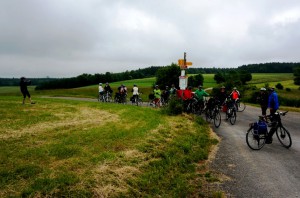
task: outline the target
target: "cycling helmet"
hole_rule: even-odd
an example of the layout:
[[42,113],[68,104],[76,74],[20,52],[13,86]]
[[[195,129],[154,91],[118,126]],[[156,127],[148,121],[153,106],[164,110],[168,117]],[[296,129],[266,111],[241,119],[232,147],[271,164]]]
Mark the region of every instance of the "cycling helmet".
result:
[[99,85],[102,85],[102,83],[99,83]]
[[199,85],[198,88],[202,88],[202,85]]
[[262,87],[264,88],[259,89],[262,91],[266,91],[266,88]]

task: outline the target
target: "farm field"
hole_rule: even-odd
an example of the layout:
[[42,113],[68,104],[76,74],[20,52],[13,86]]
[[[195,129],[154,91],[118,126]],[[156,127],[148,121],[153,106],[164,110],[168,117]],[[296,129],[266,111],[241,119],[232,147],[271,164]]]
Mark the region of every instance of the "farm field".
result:
[[217,144],[217,140],[210,137],[208,125],[201,119],[186,115],[168,117],[155,109],[125,105],[55,99],[36,98],[36,105],[21,105],[19,97],[4,96],[0,98],[0,151],[0,197],[152,197],[158,195],[165,197],[185,197],[192,194],[201,194],[203,185],[206,180],[216,180],[211,173],[207,172],[204,162],[207,158],[212,145]]
[[[281,83],[285,89],[276,91],[283,97],[293,98],[296,99],[300,99],[300,93],[299,86],[294,85],[293,80],[293,74],[289,73],[285,74],[275,73],[267,74],[254,73],[252,76],[252,80],[247,84],[250,86],[256,86],[258,89],[267,85],[275,87],[277,83]],[[30,85],[29,89],[30,93],[34,96],[62,96],[81,97],[96,98],[98,90],[98,85],[89,86],[71,89],[51,90],[34,91],[34,87]],[[130,92],[134,84],[137,84],[142,94],[143,101],[148,101],[148,96],[151,91],[152,93],[152,88],[155,82],[155,78],[136,79],[130,80],[111,83],[110,84],[114,91],[114,94],[117,90],[117,87],[124,83],[128,88],[129,92]],[[0,95],[17,95],[21,96],[20,92],[18,87],[0,87]],[[216,87],[218,86],[214,80],[214,74],[203,74],[204,78],[204,88]],[[286,87],[292,90],[290,91],[286,91]]]

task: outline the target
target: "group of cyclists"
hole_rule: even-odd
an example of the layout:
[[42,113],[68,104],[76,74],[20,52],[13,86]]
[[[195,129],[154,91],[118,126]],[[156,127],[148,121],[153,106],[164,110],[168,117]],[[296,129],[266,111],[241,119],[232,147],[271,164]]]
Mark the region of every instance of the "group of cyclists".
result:
[[[184,108],[187,112],[189,110],[187,108],[191,102],[197,100],[200,109],[204,109],[205,103],[205,97],[210,96],[203,88],[202,85],[199,85],[197,90],[194,93],[191,86],[188,87],[184,90],[178,90],[173,83],[170,87],[166,85],[164,90],[161,90],[158,85],[155,85],[153,92],[149,96],[149,101],[150,99],[157,108],[164,104],[167,104],[172,96],[177,96],[177,98],[181,98],[183,100]],[[229,95],[227,94],[224,86],[220,87],[220,92],[209,100],[217,100],[222,106],[229,97],[234,101],[236,101],[239,99],[240,95],[239,91],[234,87],[232,91]],[[118,87],[117,92],[115,95],[115,102],[121,103],[126,102],[126,98],[128,94],[127,87],[123,84]],[[103,87],[102,83],[99,83],[99,98],[101,98],[108,93],[111,97],[113,91],[109,84],[110,83],[106,83],[104,87]],[[132,93],[131,101],[135,101],[138,97],[140,95],[138,86],[135,83],[131,91]],[[210,101],[207,102],[209,108]]]

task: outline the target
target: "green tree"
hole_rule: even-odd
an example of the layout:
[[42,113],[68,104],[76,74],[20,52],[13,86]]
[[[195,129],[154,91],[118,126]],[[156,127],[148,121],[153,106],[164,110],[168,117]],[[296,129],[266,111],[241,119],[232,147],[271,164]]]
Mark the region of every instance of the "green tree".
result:
[[224,74],[223,74],[219,72],[215,74],[214,79],[218,85],[219,84],[220,84],[226,81]]
[[200,85],[203,85],[204,79],[204,78],[202,74],[196,74],[198,75],[190,76],[188,79],[188,85],[194,87],[196,87]]
[[300,66],[296,67],[294,69],[294,76],[295,76],[294,80],[294,84],[296,85],[300,85]]
[[252,74],[249,72],[245,70],[242,70],[239,72],[240,80],[241,81],[243,85],[247,84],[245,83],[252,80]]
[[158,70],[157,69],[156,78],[156,84],[160,87],[170,86],[174,83],[177,88],[179,84],[179,78],[181,71],[179,67],[175,64],[173,63],[169,66],[163,67]]

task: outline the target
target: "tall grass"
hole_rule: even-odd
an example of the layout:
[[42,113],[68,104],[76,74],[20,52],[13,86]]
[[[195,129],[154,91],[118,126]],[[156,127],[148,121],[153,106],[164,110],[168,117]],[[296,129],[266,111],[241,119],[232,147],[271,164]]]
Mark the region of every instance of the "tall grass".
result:
[[36,98],[36,105],[22,105],[19,97],[3,96],[0,100],[0,149],[0,197],[114,197],[153,196],[178,197],[187,196],[199,191],[201,185],[196,172],[198,161],[207,159],[211,145],[216,144],[216,140],[210,138],[207,125],[198,124],[193,121],[193,117],[185,116],[178,116],[170,117],[162,114],[155,109],[125,105],[51,99]]

